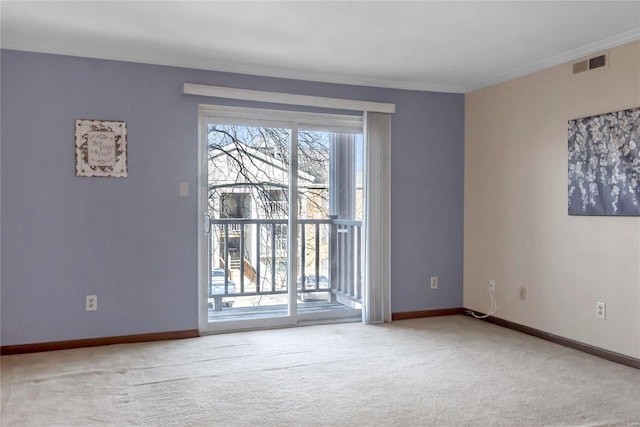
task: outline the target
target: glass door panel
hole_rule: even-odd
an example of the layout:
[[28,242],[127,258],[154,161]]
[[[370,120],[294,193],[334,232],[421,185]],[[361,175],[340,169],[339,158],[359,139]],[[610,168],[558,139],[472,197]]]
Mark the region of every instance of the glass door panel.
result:
[[289,152],[291,141],[291,130],[286,128],[210,124],[207,128],[208,140],[208,213],[211,223],[209,239],[209,322],[222,322],[283,317],[289,317],[287,262],[289,258],[287,243],[289,208]]
[[297,311],[300,319],[320,319],[355,316],[360,316],[362,280],[361,268],[362,254],[361,236],[362,218],[362,134],[351,134],[322,131],[299,130],[297,147],[298,157],[297,189],[298,201],[297,300]]

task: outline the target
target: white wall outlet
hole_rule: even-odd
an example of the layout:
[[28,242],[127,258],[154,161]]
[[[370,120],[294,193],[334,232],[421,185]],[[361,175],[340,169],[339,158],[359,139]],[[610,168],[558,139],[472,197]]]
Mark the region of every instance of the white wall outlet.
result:
[[86,311],[97,311],[97,295],[86,295],[86,308],[85,306]]
[[606,319],[606,304],[602,302],[596,302],[596,316],[597,318]]
[[437,289],[438,287],[438,277],[436,276],[432,276],[430,279],[430,288],[433,289]]
[[188,183],[186,182],[180,182],[179,187],[179,192],[180,196],[188,196],[189,192]]
[[526,300],[527,298],[527,288],[525,287],[521,287],[520,290],[520,299],[522,300]]
[[492,280],[489,280],[489,291],[491,292],[495,292],[496,288],[496,283],[494,279],[490,279]]

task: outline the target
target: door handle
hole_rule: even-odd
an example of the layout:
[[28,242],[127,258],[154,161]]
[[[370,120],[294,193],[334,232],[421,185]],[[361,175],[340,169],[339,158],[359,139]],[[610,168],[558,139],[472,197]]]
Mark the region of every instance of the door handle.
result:
[[203,218],[203,226],[204,234],[209,234],[211,229],[210,225],[211,221],[210,217],[208,213],[204,213]]

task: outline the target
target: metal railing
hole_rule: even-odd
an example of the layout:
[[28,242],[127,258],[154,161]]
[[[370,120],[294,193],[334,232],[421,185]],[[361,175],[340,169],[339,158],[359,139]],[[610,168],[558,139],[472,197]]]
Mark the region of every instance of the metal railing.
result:
[[[218,304],[222,297],[288,294],[287,266],[287,219],[250,219],[228,218],[210,220],[209,257],[209,271],[218,268],[224,270],[224,292],[218,292],[215,296]],[[351,301],[359,303],[362,297],[362,221],[331,219],[298,219],[297,271],[297,292],[301,295],[313,293],[324,294],[331,301]]]

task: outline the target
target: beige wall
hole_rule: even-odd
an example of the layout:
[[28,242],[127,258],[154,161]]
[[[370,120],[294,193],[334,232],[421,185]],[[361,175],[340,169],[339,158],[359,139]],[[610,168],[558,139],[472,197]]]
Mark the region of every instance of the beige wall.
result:
[[[497,317],[637,358],[640,357],[640,217],[577,217],[567,215],[567,120],[640,106],[640,40],[609,50],[609,67],[573,75],[571,62],[466,95],[464,263],[464,307],[486,312],[489,308],[488,280],[496,279]],[[607,320],[602,320],[595,317],[596,300],[607,303]],[[527,289],[527,300],[519,300],[519,291],[524,285]]]

